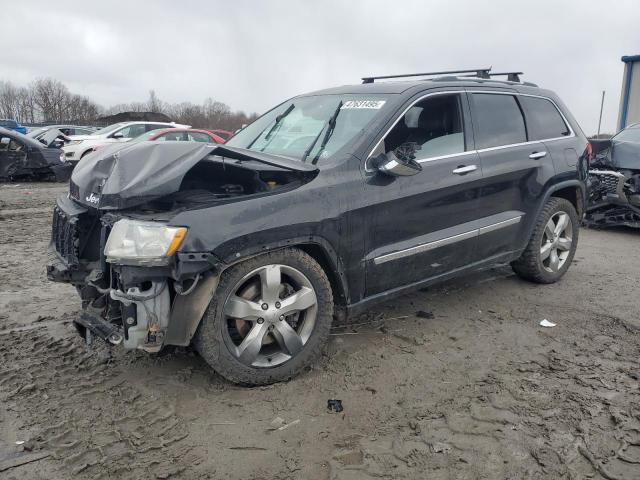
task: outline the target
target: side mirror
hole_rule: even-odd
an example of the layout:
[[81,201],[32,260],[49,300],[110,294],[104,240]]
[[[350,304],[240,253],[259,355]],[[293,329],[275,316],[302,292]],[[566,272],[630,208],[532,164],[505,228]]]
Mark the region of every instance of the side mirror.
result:
[[383,173],[392,176],[409,176],[414,175],[422,171],[422,166],[415,159],[405,156],[401,158],[396,155],[393,151],[380,155],[379,157],[377,169]]
[[117,139],[121,139],[124,138],[124,137],[123,133],[119,132],[115,132],[117,133],[112,134],[111,138]]

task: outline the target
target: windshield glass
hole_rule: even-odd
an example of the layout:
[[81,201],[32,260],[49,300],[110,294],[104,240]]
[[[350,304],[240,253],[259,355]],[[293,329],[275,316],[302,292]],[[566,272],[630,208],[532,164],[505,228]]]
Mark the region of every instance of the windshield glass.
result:
[[388,95],[343,94],[345,95],[320,95],[294,98],[273,109],[239,132],[227,142],[227,145],[270,153],[312,163],[329,158],[364,129],[382,109],[387,101]]
[[638,127],[633,127],[623,130],[617,134],[614,138],[617,140],[635,142],[640,142],[640,126]]
[[102,128],[97,131],[96,134],[105,135],[107,135],[125,125],[125,123],[117,123]]
[[0,122],[0,126],[8,128],[16,128],[18,124],[17,123],[15,120],[3,119],[1,119]]

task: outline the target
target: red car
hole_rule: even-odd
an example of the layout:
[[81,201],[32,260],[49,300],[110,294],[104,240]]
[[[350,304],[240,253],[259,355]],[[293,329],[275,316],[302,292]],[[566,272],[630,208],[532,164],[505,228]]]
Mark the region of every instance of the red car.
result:
[[215,129],[217,130],[211,130],[211,133],[223,138],[226,142],[227,141],[235,134],[233,132],[219,129]]
[[149,141],[192,141],[208,143],[225,144],[225,139],[211,131],[202,129],[182,128],[168,128],[166,129],[153,130],[137,137],[130,142]]

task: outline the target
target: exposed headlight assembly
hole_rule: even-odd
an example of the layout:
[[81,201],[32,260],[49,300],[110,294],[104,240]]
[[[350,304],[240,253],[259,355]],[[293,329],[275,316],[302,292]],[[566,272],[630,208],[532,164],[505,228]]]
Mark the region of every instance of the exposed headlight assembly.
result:
[[158,222],[154,222],[125,219],[121,219],[114,224],[105,246],[104,251],[107,261],[111,263],[135,265],[165,265],[183,241],[187,231],[186,227],[171,227]]

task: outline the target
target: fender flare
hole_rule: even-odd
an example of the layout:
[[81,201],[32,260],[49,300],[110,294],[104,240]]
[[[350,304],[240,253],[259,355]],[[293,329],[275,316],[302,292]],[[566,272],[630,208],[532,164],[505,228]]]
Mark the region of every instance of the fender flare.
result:
[[262,244],[258,247],[250,247],[241,250],[231,255],[220,258],[225,264],[223,270],[233,265],[250,258],[261,254],[284,248],[300,248],[304,250],[310,247],[319,249],[324,258],[315,258],[312,252],[306,252],[316,259],[326,271],[329,280],[336,283],[335,287],[339,289],[339,294],[346,302],[350,297],[348,284],[343,263],[330,242],[324,237],[317,235],[307,235],[303,236],[284,239]]
[[[533,218],[537,219],[544,206],[553,195],[553,193],[562,189],[569,187],[577,187],[581,194],[581,200],[583,207],[583,214],[585,209],[587,196],[586,187],[584,183],[577,179],[572,179],[559,182],[552,185],[546,190],[542,200],[536,209],[535,216]],[[527,240],[531,237],[535,225],[535,221],[532,221],[527,234]]]

